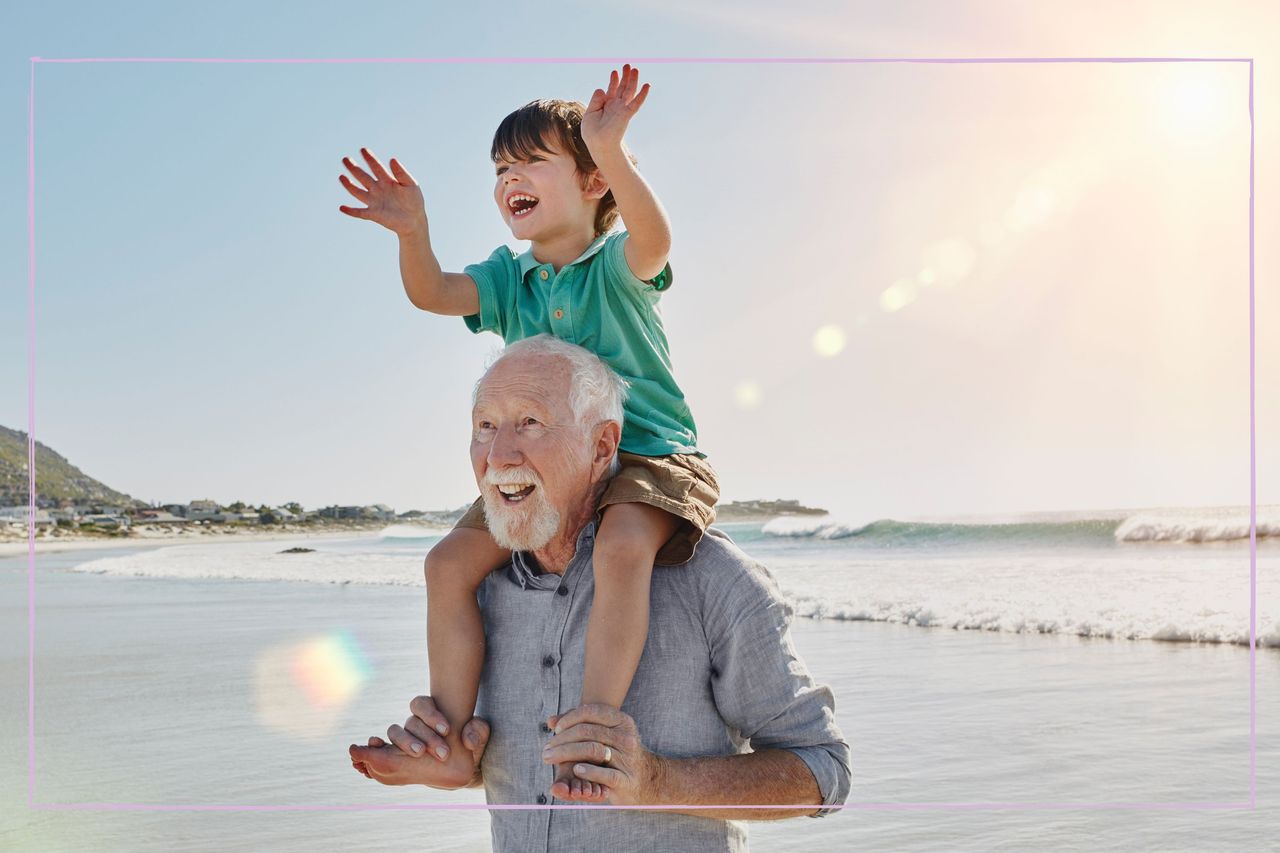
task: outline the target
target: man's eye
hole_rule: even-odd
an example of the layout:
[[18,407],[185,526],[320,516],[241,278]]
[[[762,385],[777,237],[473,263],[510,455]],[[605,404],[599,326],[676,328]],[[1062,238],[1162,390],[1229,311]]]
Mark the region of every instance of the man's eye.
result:
[[478,423],[477,428],[483,430],[488,429],[492,429],[493,425],[487,421],[483,421]]
[[530,425],[538,425],[539,421],[536,419],[531,417],[527,417],[523,419],[523,424],[527,426]]

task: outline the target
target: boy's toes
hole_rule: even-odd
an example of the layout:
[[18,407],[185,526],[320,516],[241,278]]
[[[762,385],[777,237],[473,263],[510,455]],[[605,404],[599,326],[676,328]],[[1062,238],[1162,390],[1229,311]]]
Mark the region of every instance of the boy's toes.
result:
[[561,780],[556,780],[552,785],[550,789],[550,794],[555,798],[566,800],[571,799],[571,790],[569,784]]

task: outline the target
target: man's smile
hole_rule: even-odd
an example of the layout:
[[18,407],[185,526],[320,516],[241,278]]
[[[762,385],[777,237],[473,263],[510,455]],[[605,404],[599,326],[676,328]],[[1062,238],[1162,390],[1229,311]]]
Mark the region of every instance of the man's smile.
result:
[[521,501],[533,491],[535,487],[533,484],[504,484],[496,486],[507,502],[512,503]]

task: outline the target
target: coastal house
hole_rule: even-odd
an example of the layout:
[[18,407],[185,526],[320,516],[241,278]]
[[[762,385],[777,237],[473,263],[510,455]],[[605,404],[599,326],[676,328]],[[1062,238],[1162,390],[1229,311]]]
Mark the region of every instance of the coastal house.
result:
[[107,529],[126,528],[130,526],[129,519],[122,515],[115,515],[103,513],[87,515],[83,520],[84,524],[92,524],[98,527]]
[[388,521],[395,520],[396,516],[393,509],[383,504],[376,504],[368,509],[376,520]]
[[206,500],[194,500],[188,506],[186,518],[191,521],[212,521],[219,522],[227,520],[216,501]]

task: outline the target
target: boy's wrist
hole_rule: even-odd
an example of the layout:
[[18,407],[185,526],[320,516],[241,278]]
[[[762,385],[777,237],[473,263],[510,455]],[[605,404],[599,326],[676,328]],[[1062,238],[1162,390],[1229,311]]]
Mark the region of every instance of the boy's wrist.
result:
[[405,229],[395,233],[402,239],[429,239],[429,228],[428,221],[424,215]]

